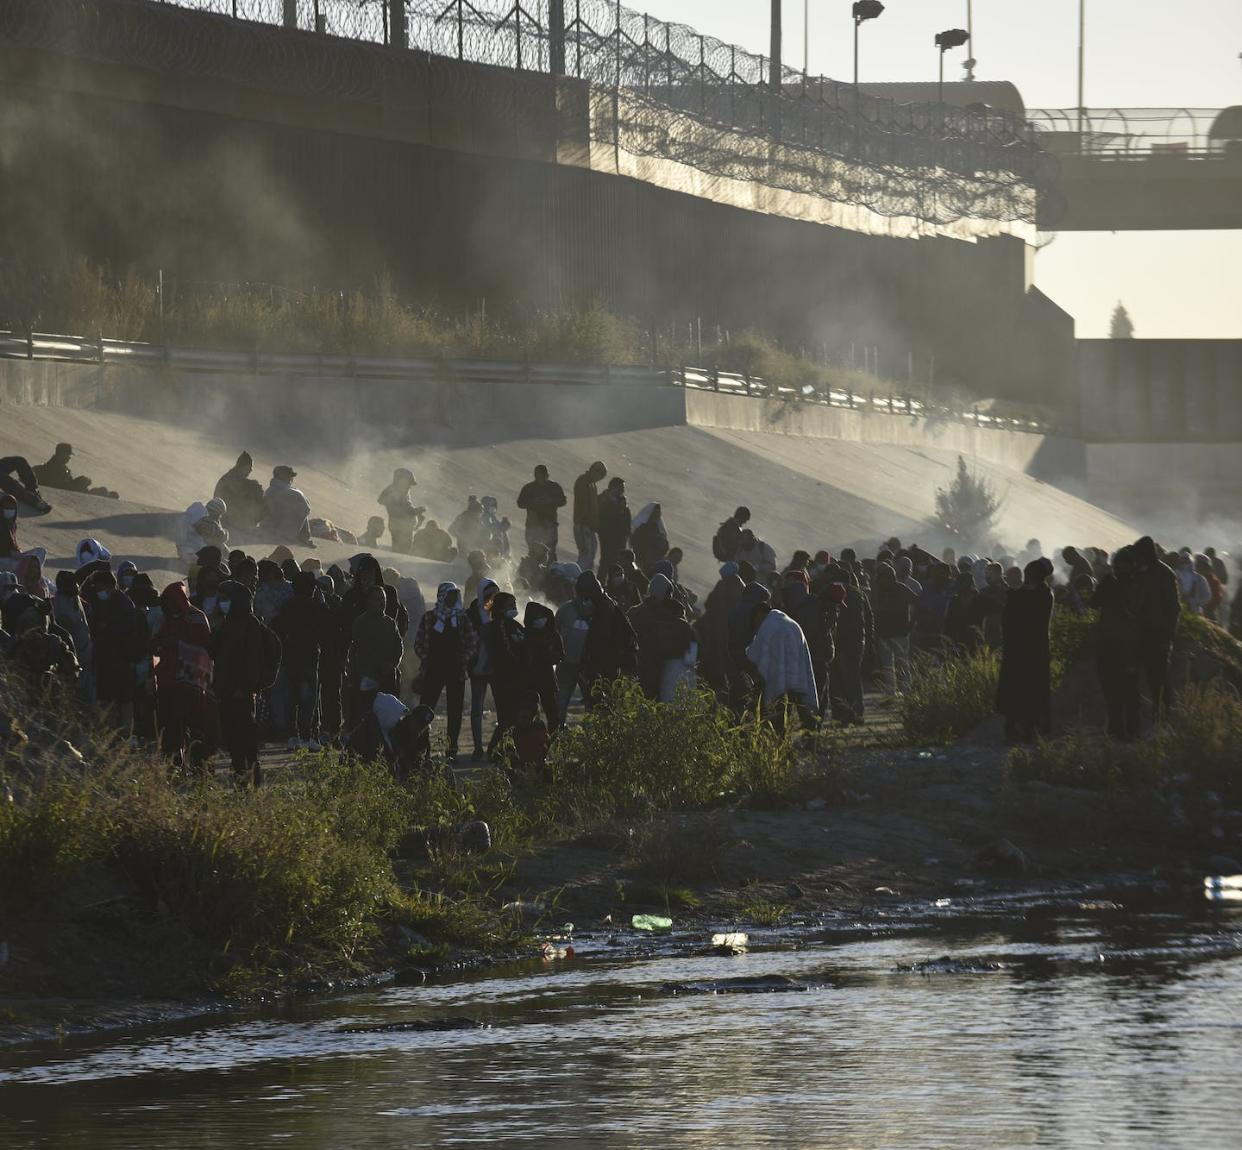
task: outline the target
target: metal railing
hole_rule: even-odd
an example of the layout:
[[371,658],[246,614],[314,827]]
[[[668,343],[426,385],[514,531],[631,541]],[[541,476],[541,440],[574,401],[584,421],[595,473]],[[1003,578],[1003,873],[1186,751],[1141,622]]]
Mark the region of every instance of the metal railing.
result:
[[0,332],[0,358],[102,366],[177,370],[196,373],[325,376],[381,381],[537,384],[650,388],[672,387],[801,404],[809,404],[932,421],[959,421],[979,428],[1049,434],[1057,430],[1052,423],[1030,416],[1004,415],[974,407],[937,404],[930,396],[814,385],[795,387],[748,374],[691,366],[556,364],[508,361],[244,352],[169,347],[135,342],[44,333]]
[[1145,158],[1159,156],[1202,158],[1229,155],[1242,145],[1242,132],[1228,132],[1224,112],[1214,109],[1077,109],[1027,110],[1026,119],[1045,140],[1046,146],[1061,154],[1079,154],[1103,160]]

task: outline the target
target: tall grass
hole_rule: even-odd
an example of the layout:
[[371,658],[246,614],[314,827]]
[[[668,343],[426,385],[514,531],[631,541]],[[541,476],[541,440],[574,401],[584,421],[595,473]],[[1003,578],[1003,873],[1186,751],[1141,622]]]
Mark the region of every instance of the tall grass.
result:
[[949,743],[974,729],[994,712],[999,672],[999,655],[986,647],[981,646],[971,653],[941,659],[925,654],[917,655],[912,659],[910,687],[899,700],[899,711],[905,733],[912,742],[934,744]]

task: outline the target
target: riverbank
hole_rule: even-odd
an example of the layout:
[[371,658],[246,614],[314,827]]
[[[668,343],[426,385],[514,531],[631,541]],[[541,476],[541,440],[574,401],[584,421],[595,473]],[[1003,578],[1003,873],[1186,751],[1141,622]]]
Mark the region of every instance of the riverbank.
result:
[[[376,894],[349,961],[311,948],[294,964],[214,966],[172,909],[125,885],[112,862],[87,868],[63,889],[56,905],[28,906],[22,917],[6,914],[7,959],[0,969],[0,1043],[28,1042],[95,1030],[124,1029],[394,979],[409,983],[523,958],[562,953],[585,935],[604,945],[640,945],[647,936],[630,925],[636,913],[671,917],[677,946],[703,946],[714,932],[806,929],[809,924],[852,922],[862,929],[899,929],[933,909],[1007,897],[1038,904],[1126,883],[1194,886],[1204,874],[1241,871],[1242,821],[1218,803],[1187,807],[1160,787],[1098,789],[1016,777],[1005,748],[967,741],[950,748],[896,747],[892,712],[881,707],[863,745],[825,744],[803,756],[783,795],[731,796],[701,809],[612,817],[563,835],[522,835],[513,809],[531,801],[520,781],[503,800],[496,792],[510,789],[494,771],[482,772],[471,788],[473,806],[482,808],[490,790],[495,848],[477,857],[403,833],[392,862],[393,886]],[[271,794],[298,789],[304,760],[275,769]]]

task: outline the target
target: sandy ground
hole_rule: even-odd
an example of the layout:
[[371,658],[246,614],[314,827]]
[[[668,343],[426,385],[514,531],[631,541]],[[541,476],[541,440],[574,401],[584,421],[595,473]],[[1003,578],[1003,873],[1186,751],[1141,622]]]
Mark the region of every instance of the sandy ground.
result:
[[[661,500],[672,541],[687,552],[682,581],[704,593],[717,577],[709,543],[719,522],[740,503],[751,506],[757,531],[785,560],[795,549],[874,544],[892,534],[933,545],[927,522],[934,509],[935,489],[951,481],[957,456],[944,450],[840,443],[760,433],[665,428],[582,439],[513,440],[449,447],[413,443],[406,449],[342,453],[328,432],[314,449],[293,446],[306,436],[273,443],[255,442],[244,428],[224,438],[196,430],[106,411],[5,405],[0,423],[0,454],[25,454],[33,463],[46,459],[60,439],[74,443],[74,470],[121,493],[121,503],[56,492],[51,516],[22,522],[22,541],[48,547],[54,569],[63,564],[83,535],[99,536],[115,553],[159,574],[182,574],[170,538],[176,515],[196,500],[210,498],[216,480],[246,447],[256,458],[256,476],[265,480],[274,464],[291,464],[316,513],[358,532],[379,509],[374,499],[396,466],[409,466],[419,478],[418,498],[443,525],[454,519],[469,494],[495,494],[514,523],[514,549],[521,548],[522,515],[512,501],[540,461],[569,492],[575,477],[596,457],[626,479],[632,509]],[[1016,471],[981,462],[977,468],[1003,497],[1002,530],[1016,549],[1038,534],[1048,547],[1071,541],[1114,547],[1135,537],[1135,529],[1082,500]],[[442,565],[403,560],[394,565],[419,579],[426,592],[445,575]],[[562,525],[562,555],[573,549],[567,512]],[[320,545],[326,563],[354,550]],[[251,549],[265,555],[273,541],[260,539]],[[461,580],[467,569],[460,562],[450,572]]]

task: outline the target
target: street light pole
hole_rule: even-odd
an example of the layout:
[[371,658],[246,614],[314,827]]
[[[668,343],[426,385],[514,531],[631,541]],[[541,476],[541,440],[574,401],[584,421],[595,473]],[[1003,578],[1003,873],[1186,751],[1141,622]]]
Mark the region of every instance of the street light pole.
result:
[[975,56],[973,34],[973,0],[967,0],[967,29],[969,37],[970,49],[968,57],[964,62],[964,67],[966,72],[965,81],[972,82],[976,79],[974,70],[977,62]]
[[884,12],[884,4],[878,0],[855,0],[852,10],[854,25],[854,88],[858,89],[859,79],[859,30],[862,22],[877,18]]
[[1085,20],[1086,0],[1079,0],[1079,34],[1078,57],[1078,132],[1080,150],[1082,145],[1082,137],[1085,115]]
[[938,102],[943,106],[944,68],[944,55],[950,49],[960,47],[970,42],[970,36],[968,30],[960,29],[950,29],[936,34],[934,42],[939,52],[939,75]]
[[770,71],[769,88],[774,93],[779,93],[782,81],[782,0],[771,0],[771,30]]
[[804,79],[809,75],[809,0],[804,0],[804,65],[803,69]]

